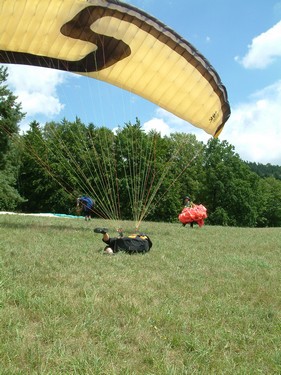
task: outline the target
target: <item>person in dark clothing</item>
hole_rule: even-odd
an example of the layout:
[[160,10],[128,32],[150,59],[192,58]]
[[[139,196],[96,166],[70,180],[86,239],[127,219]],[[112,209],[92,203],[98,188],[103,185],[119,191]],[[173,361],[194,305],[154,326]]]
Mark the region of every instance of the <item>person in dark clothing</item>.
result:
[[108,228],[95,228],[93,232],[103,234],[102,241],[107,245],[104,249],[104,253],[113,255],[113,254],[118,252],[123,251],[130,254],[139,253],[144,253],[149,252],[152,246],[152,243],[150,239],[147,235],[141,233],[139,234],[134,234],[127,236],[123,237],[123,233],[118,237],[110,237],[108,233]]
[[88,221],[91,219],[94,206],[94,202],[93,199],[87,196],[84,196],[77,198],[77,208],[82,214],[85,218],[86,221]]

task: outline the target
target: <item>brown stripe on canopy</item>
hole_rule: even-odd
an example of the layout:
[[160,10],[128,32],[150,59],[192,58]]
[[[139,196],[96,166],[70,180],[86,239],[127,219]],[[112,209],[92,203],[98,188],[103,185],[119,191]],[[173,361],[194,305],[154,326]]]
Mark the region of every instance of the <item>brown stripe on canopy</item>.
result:
[[227,97],[227,93],[217,73],[208,60],[189,43],[172,30],[152,16],[130,5],[111,0],[28,0],[20,3],[15,0],[8,0],[1,4],[0,11],[0,62],[7,63],[35,65],[74,72],[102,80],[135,93],[151,101],[172,113],[213,135],[218,136],[230,115],[230,108]]

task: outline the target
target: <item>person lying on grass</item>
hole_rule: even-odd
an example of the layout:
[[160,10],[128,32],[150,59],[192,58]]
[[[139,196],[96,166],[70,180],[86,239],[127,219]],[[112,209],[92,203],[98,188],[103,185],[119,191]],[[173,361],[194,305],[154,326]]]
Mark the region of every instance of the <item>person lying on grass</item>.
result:
[[119,231],[119,237],[111,237],[108,233],[108,228],[95,228],[94,231],[96,233],[100,233],[103,235],[102,240],[107,246],[104,249],[104,253],[112,255],[120,251],[123,251],[130,254],[139,253],[144,253],[149,252],[152,246],[152,243],[150,239],[147,235],[141,233],[139,234],[134,234],[127,236],[123,237],[122,231]]

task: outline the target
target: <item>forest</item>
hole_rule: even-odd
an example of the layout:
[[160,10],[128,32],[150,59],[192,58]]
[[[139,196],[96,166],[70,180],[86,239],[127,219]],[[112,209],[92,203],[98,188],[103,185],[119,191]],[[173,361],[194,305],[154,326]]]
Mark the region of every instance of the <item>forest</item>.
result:
[[85,124],[77,117],[74,123],[62,118],[61,122],[50,122],[42,126],[35,120],[29,124],[29,130],[22,134],[19,125],[25,115],[17,98],[6,85],[8,75],[7,68],[0,67],[0,210],[30,213],[48,212],[53,213],[75,214],[75,205],[77,196],[85,194],[92,196],[96,202],[95,216],[105,218],[120,218],[128,220],[148,220],[157,222],[177,222],[182,206],[182,196],[189,195],[195,203],[202,204],[208,209],[207,224],[213,225],[249,227],[281,227],[281,166],[266,165],[243,161],[229,142],[211,138],[206,145],[198,141],[194,135],[183,133],[176,133],[163,137],[155,131],[145,133],[137,117],[134,124],[128,123],[114,131],[106,127],[97,127],[93,124]]

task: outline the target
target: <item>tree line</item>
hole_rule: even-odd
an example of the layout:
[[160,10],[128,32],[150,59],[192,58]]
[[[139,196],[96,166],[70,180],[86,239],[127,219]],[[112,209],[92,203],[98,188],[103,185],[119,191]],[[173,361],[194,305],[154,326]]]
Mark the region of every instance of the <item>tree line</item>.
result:
[[105,127],[97,127],[93,124],[83,124],[79,118],[73,121],[50,122],[41,127],[37,121],[31,122],[27,132],[20,134],[19,123],[25,116],[15,95],[8,89],[6,82],[8,75],[6,68],[0,67],[0,211],[45,212],[75,214],[75,197],[84,193],[97,194],[97,202],[96,215],[110,217],[109,209],[115,210],[122,218],[131,220],[135,213],[147,206],[146,219],[153,221],[176,222],[182,207],[182,196],[189,195],[194,202],[203,204],[208,210],[207,224],[216,225],[254,227],[281,227],[281,167],[244,162],[235,151],[234,147],[227,142],[211,138],[206,145],[198,141],[194,135],[182,133],[176,133],[163,137],[155,131],[145,134],[138,119],[134,124],[125,124],[115,132]]

